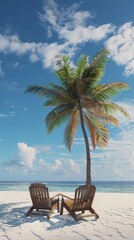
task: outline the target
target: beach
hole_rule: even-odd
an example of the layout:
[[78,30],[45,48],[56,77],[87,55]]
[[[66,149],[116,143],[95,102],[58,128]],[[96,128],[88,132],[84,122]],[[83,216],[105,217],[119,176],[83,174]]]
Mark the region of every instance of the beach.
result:
[[[118,240],[125,239],[130,240],[134,239],[133,235],[134,231],[134,193],[104,193],[96,192],[92,207],[93,207],[100,217],[96,222],[94,216],[81,219],[77,222],[64,210],[64,214],[60,215],[55,211],[49,220],[44,216],[32,216],[26,217],[25,215],[28,210],[32,204],[30,196],[28,191],[0,191],[0,239],[3,240],[46,240],[97,240],[101,239],[104,240],[112,240],[110,239]],[[73,192],[62,192],[62,193],[71,197],[75,197]],[[54,195],[58,192],[50,192],[50,196]]]

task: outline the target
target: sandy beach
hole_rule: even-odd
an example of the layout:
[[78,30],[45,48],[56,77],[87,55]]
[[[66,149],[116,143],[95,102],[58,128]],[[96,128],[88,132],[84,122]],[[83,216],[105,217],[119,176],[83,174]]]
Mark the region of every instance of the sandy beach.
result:
[[[93,203],[93,207],[99,215],[100,217],[96,222],[94,217],[90,217],[82,219],[77,222],[65,211],[61,217],[56,211],[48,221],[46,216],[32,216],[26,218],[25,214],[31,205],[31,200],[28,192],[6,191],[0,191],[0,239],[3,240],[46,240],[86,240],[112,240],[110,239],[119,240],[125,239],[130,240],[134,240],[134,194],[120,193],[96,193],[95,198]],[[73,198],[74,193],[69,192],[67,193],[63,193]],[[56,193],[50,193],[51,197]]]

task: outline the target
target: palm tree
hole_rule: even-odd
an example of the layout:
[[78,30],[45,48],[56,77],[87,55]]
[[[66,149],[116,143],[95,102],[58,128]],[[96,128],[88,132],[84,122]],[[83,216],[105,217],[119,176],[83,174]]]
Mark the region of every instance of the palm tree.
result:
[[66,55],[57,56],[55,60],[55,69],[54,71],[62,83],[59,85],[53,84],[49,84],[46,86],[42,86],[34,85],[27,88],[26,92],[37,94],[41,97],[47,98],[44,105],[46,107],[53,107],[53,109],[46,117],[46,126],[48,130],[48,133],[51,133],[53,129],[61,125],[64,121],[68,120],[64,133],[64,143],[70,151],[71,149],[79,122],[80,124],[85,141],[86,153],[86,158],[87,162],[86,167],[86,184],[91,186],[91,161],[89,141],[88,139],[87,130],[89,130],[92,145],[95,150],[96,144],[100,147],[104,147],[108,143],[109,137],[109,132],[107,128],[106,129],[106,124],[113,124],[119,127],[119,121],[113,116],[117,112],[121,112],[125,117],[129,117],[129,115],[125,109],[117,104],[110,101],[110,97],[117,96],[120,92],[129,88],[127,84],[120,82],[113,82],[109,84],[103,84],[99,82],[104,74],[104,72],[108,58],[109,52],[107,49],[103,49],[97,53],[90,63],[87,55],[82,56],[75,67],[70,60]]

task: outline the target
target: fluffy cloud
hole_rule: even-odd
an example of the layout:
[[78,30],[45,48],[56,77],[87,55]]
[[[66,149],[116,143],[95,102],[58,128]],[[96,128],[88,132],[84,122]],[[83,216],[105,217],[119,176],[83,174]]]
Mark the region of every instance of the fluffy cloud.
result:
[[20,142],[19,142],[17,146],[18,146],[18,150],[19,160],[22,166],[26,167],[30,169],[34,168],[33,167],[33,163],[36,157],[37,151],[35,148],[31,147],[29,147],[26,143]]
[[4,35],[0,34],[0,52],[9,53],[9,52],[11,53],[15,53],[19,55],[25,54],[29,52],[29,51],[33,52],[36,47],[36,43],[32,43],[24,42],[26,43],[21,42],[18,36],[17,35],[13,35],[9,36],[10,35]]
[[63,40],[65,39],[69,44],[78,45],[76,44],[84,43],[88,41],[99,41],[103,39],[108,35],[106,34],[113,32],[114,28],[115,27],[111,24],[106,24],[96,27],[88,24],[89,20],[94,17],[92,13],[88,11],[79,11],[80,4],[71,4],[73,5],[69,8],[61,9],[60,8],[54,1],[47,2],[49,1],[46,1],[44,7],[44,13],[40,14],[40,19],[45,26],[46,26],[46,21],[48,24],[48,28],[49,36],[53,34],[49,32],[52,31],[57,32],[58,36]]
[[[48,1],[45,3],[43,13],[39,13],[39,17],[41,21],[43,26],[46,27],[46,23],[47,21],[48,32],[49,38],[54,33],[56,33],[61,42],[53,42],[47,43],[37,42],[39,43],[33,42],[22,42],[17,34],[11,35],[0,34],[0,52],[7,54],[11,53],[19,56],[28,55],[30,61],[33,63],[37,61],[41,61],[44,68],[48,68],[52,66],[52,63],[55,56],[61,54],[69,54],[71,57],[76,51],[79,43],[84,43],[90,41],[99,41],[105,38],[109,33],[113,32],[114,28],[112,24],[106,24],[96,27],[88,24],[89,20],[94,16],[88,11],[81,11],[77,10],[80,4],[72,4],[71,8],[62,9],[53,1]],[[4,73],[1,67],[1,62],[0,64],[0,74],[3,75]],[[16,68],[19,64],[17,62]]]
[[[118,28],[116,28],[113,24],[109,23],[97,26],[97,25],[90,24],[90,20],[94,18],[94,15],[89,11],[80,11],[79,8],[81,3],[73,3],[71,7],[60,8],[60,6],[53,0],[49,1],[45,0],[42,13],[38,13],[42,25],[48,33],[48,37],[55,36],[57,37],[57,41],[53,42],[37,42],[22,42],[17,34],[10,35],[0,34],[0,52],[8,54],[12,53],[20,56],[27,55],[29,59],[32,63],[39,61],[42,63],[43,68],[47,68],[51,67],[54,59],[55,55],[64,54],[68,54],[72,57],[77,51],[80,44],[85,43],[92,41],[96,42],[104,40],[105,41],[105,45],[111,52],[111,56],[114,61],[120,65],[124,65],[125,69],[124,73],[126,76],[134,74],[134,27],[131,21],[125,24]],[[0,61],[0,75],[3,76],[4,72],[1,65],[2,64]],[[13,67],[19,66],[19,62]],[[108,40],[105,39],[111,34]]]
[[[51,66],[55,56],[60,54],[70,52],[70,56],[73,50],[70,47],[68,43],[65,43],[59,44],[56,42],[54,42],[49,44],[45,43],[36,43],[34,42],[30,43],[26,42],[22,42],[17,35],[13,35],[9,36],[0,34],[0,52],[2,52],[6,54],[13,53],[19,55],[28,55],[31,62],[41,61],[44,68],[52,67]],[[1,65],[1,61],[0,64],[0,75],[3,75],[4,73],[2,70]]]
[[123,25],[118,29],[117,30],[114,35],[107,40],[105,45],[111,51],[111,55],[113,59],[117,64],[126,66],[125,67],[125,75],[129,75],[134,74],[134,27],[131,21]]
[[44,47],[42,44],[42,47],[38,48],[37,52],[39,56],[42,60],[43,67],[46,68],[51,67],[52,64],[55,56],[63,53],[69,52],[69,48],[71,53],[71,50],[68,44],[67,43],[59,44],[55,42],[54,43],[48,44],[44,44]]
[[116,135],[116,141],[114,137],[114,135],[110,140],[107,147],[102,150],[97,149],[97,151],[96,152],[92,152],[91,156],[94,161],[92,161],[92,166],[94,170],[95,168],[95,177],[101,179],[107,179],[111,180],[114,179],[129,180],[133,180],[134,168],[134,160],[133,162],[134,156],[134,151],[133,147],[134,137],[134,131],[133,127],[131,127],[128,132],[128,127],[125,127],[120,130],[122,131],[117,134]]
[[72,16],[73,20],[74,20],[74,24],[75,26],[80,25],[85,25],[86,20],[90,19],[88,18],[93,18],[93,14],[92,16],[91,12],[87,11],[79,11],[75,12]]
[[37,152],[36,148],[28,146],[26,143],[22,142],[18,142],[17,147],[18,152],[16,157],[15,157],[4,163],[4,168],[5,172],[10,173],[8,174],[14,173],[18,173],[22,174],[31,172],[31,174],[34,170],[34,162],[36,159]]
[[80,8],[80,3],[73,3],[71,6],[71,7],[60,8],[60,4],[59,6],[55,1],[51,0],[45,0],[44,3],[43,12],[41,13],[39,13],[39,17],[45,29],[46,27],[46,21],[48,26],[49,24],[49,31],[57,31],[55,32],[59,33],[61,27],[66,26],[67,26],[68,29],[71,29],[75,27],[79,24],[85,24],[87,19],[91,18],[94,16],[88,11],[78,11],[79,6]]
[[125,125],[129,125],[130,123],[134,123],[134,105],[133,101],[129,101],[125,100],[127,101],[118,101],[117,104],[125,109],[128,113],[130,117],[131,118],[126,118],[123,114],[119,113],[119,112],[115,114],[115,116],[119,121],[121,126],[123,127]]
[[62,162],[60,160],[56,159],[54,163],[48,163],[45,161],[43,160],[45,159],[40,159],[39,162],[39,166],[41,171],[45,171],[46,175],[53,174],[63,174],[65,172]]
[[55,171],[53,172],[60,170],[58,169],[62,169],[62,162],[61,161],[57,159],[55,162],[55,163],[52,167],[52,171]]
[[98,27],[91,26],[85,27],[79,25],[72,30],[67,29],[66,27],[62,28],[61,29],[59,33],[60,38],[65,39],[71,44],[78,45],[76,44],[84,43],[90,41],[99,41],[103,39],[108,35],[106,34],[113,32],[113,26],[110,24],[105,24]]
[[66,164],[66,170],[67,168],[69,172],[70,170],[71,172],[79,174],[80,172],[80,168],[78,164],[73,160],[67,160],[65,166]]
[[71,173],[75,174],[79,174],[80,172],[80,168],[78,164],[74,161],[72,160],[62,161],[58,159],[55,160],[54,163],[47,163],[47,162],[43,160],[45,159],[40,159],[39,163],[40,169],[41,171],[45,171],[46,174],[52,174],[69,175]]

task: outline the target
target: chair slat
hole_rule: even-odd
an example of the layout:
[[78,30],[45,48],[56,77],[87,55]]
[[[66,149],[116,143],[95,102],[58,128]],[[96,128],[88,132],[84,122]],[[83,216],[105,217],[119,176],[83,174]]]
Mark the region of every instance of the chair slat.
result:
[[81,186],[75,190],[75,195],[74,200],[64,200],[64,197],[62,200],[61,209],[60,213],[63,214],[63,208],[64,206],[74,218],[77,222],[78,218],[78,213],[76,216],[76,212],[82,211],[80,212],[84,213],[87,209],[88,210],[94,215],[96,219],[100,217],[98,215],[92,207],[92,204],[94,197],[96,189],[94,185],[86,186],[88,185],[84,185],[82,186]]
[[30,185],[29,190],[33,206],[30,208],[26,215],[28,216],[31,212],[35,209],[39,211],[40,209],[48,211],[47,212],[47,217],[49,218],[53,210],[56,209],[59,211],[59,198],[52,201],[49,197],[49,193],[48,189],[44,184],[38,183],[33,183],[35,184],[31,184],[31,187]]

